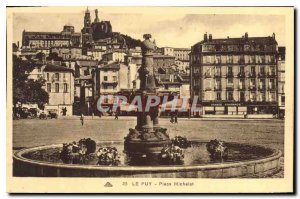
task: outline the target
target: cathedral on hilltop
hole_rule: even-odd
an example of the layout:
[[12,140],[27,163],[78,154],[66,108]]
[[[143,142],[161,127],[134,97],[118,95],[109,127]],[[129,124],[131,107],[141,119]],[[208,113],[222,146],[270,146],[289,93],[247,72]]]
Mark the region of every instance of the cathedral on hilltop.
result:
[[125,39],[120,33],[112,31],[112,26],[110,22],[111,21],[101,21],[99,20],[98,11],[96,8],[95,13],[95,18],[93,22],[91,22],[91,14],[88,8],[85,12],[84,19],[84,26],[81,31],[82,35],[82,40],[83,54],[86,54],[87,51],[91,49],[101,49],[105,50],[114,49],[127,49],[126,41]]

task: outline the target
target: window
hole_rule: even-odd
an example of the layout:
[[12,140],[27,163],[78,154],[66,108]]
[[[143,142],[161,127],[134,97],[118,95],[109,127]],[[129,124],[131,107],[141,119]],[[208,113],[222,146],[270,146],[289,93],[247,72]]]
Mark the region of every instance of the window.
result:
[[59,73],[55,73],[55,77],[56,81],[59,81]]
[[117,81],[117,76],[113,76],[113,81]]
[[[47,92],[51,92],[51,83],[47,83]],[[47,72],[47,74],[48,74],[48,73]]]
[[260,74],[264,74],[265,72],[265,67],[261,66],[260,69]]
[[133,85],[133,89],[136,89],[136,82],[134,80]]
[[217,92],[217,98],[216,96],[217,99],[215,100],[221,100],[221,92]]
[[49,73],[47,73],[47,81],[49,81]]
[[265,85],[265,80],[264,79],[260,79],[259,81],[259,85],[260,89],[264,89]]
[[55,83],[55,92],[58,93],[59,93],[59,84],[57,83]]
[[240,73],[243,74],[244,74],[244,73],[245,69],[244,71],[245,67],[243,66],[241,66],[240,69]]
[[251,66],[251,74],[255,74],[256,73],[255,68],[255,66]]
[[285,96],[281,96],[281,104],[284,105],[285,105]]
[[232,75],[233,73],[232,66],[228,66],[227,69],[228,75]]
[[233,84],[233,78],[228,78],[228,82],[227,83],[231,85]]
[[244,92],[240,92],[240,101],[244,102],[245,100],[245,93]]
[[270,79],[269,84],[270,89],[274,89],[275,87],[275,80],[274,79]]
[[250,85],[251,87],[255,87],[255,83],[256,85],[255,80],[256,79],[251,79],[250,81]]
[[108,77],[106,76],[104,76],[104,81],[108,81]]
[[104,89],[108,89],[107,85],[104,85]]
[[233,92],[227,92],[227,100],[233,100]]
[[255,92],[251,92],[250,95],[250,101],[252,102],[256,101],[256,93]]
[[64,93],[67,93],[68,91],[68,84],[66,83],[64,83]]

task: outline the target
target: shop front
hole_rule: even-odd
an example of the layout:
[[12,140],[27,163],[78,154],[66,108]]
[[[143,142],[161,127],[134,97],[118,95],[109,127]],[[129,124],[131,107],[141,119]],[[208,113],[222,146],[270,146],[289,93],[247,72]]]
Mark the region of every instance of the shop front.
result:
[[255,103],[251,102],[217,102],[219,103],[213,102],[202,102],[203,110],[203,115],[236,115],[257,114],[271,114],[275,115],[277,111],[277,107],[276,103],[256,102]]

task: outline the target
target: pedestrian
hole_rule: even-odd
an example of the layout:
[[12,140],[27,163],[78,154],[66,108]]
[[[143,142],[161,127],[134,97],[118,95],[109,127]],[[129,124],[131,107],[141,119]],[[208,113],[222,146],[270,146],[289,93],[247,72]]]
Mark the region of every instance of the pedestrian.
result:
[[115,120],[118,120],[118,112],[115,112]]
[[84,122],[84,115],[82,113],[80,118],[82,126],[83,126]]
[[174,116],[172,112],[171,114],[171,118],[170,122],[173,123],[174,123]]
[[175,123],[178,123],[178,112],[176,110],[175,115]]

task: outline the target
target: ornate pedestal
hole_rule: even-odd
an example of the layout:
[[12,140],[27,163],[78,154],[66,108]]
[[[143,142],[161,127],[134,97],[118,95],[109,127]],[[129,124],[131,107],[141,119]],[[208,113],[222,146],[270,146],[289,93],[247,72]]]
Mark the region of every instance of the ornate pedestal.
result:
[[153,52],[156,48],[155,44],[150,41],[151,35],[146,33],[144,36],[145,40],[143,41],[142,48],[142,65],[138,72],[141,81],[140,85],[140,89],[135,95],[141,97],[142,103],[142,111],[137,111],[137,124],[135,129],[129,129],[129,134],[125,138],[124,147],[126,152],[130,154],[143,155],[160,153],[163,147],[171,143],[169,136],[166,131],[168,130],[159,126],[158,117],[158,104],[156,107],[152,107],[148,110],[145,109],[150,100],[148,100],[150,96],[157,96],[157,87],[153,67]]

